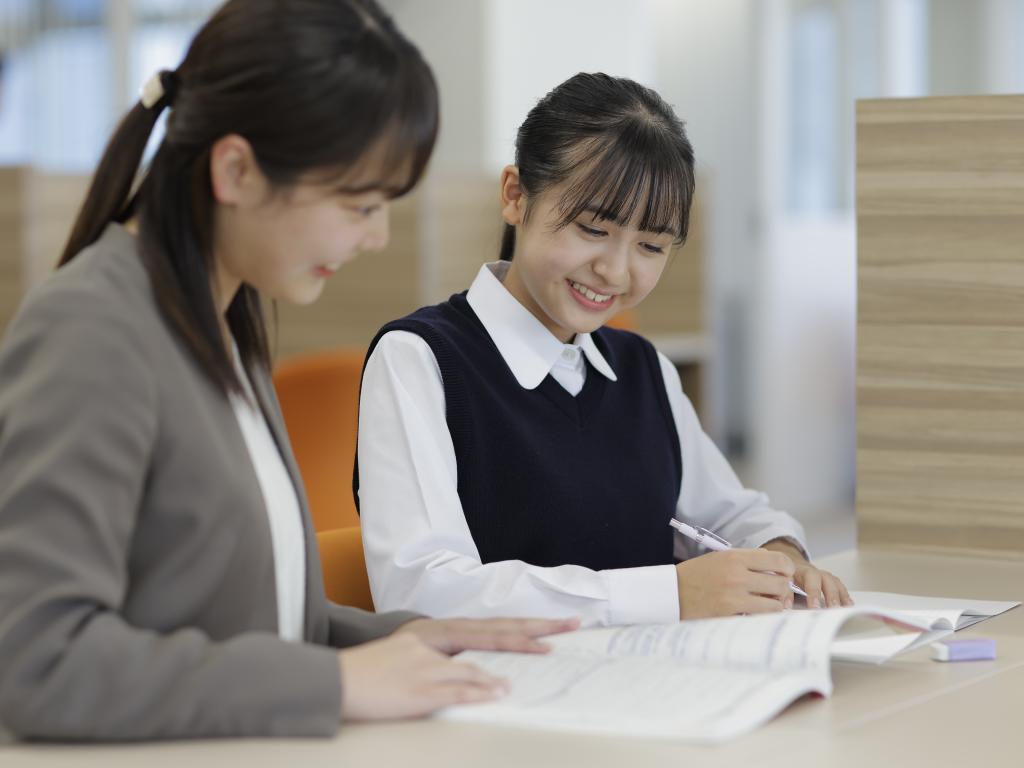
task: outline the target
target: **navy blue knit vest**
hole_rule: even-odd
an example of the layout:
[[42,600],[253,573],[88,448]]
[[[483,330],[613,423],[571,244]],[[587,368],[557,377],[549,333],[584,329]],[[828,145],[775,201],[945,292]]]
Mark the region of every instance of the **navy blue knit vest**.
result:
[[[668,523],[676,507],[682,472],[678,439],[655,350],[647,341],[632,333],[603,328],[594,334],[595,342],[619,380],[612,383],[589,365],[584,388],[573,398],[549,374],[534,391],[521,387],[463,294],[384,326],[370,345],[368,357],[383,334],[395,330],[411,331],[425,340],[435,355],[443,378],[447,420],[457,460],[457,489],[467,521],[483,563],[518,559],[537,566],[575,564],[597,570],[673,563],[673,532]],[[353,484],[358,491],[358,471]]]

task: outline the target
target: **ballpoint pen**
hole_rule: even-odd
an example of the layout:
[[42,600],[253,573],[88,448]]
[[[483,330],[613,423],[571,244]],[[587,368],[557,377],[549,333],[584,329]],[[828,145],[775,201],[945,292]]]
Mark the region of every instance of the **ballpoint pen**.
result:
[[[711,531],[700,527],[694,527],[673,518],[668,523],[677,531],[710,550],[719,551],[731,549],[731,544]],[[806,598],[807,593],[791,581],[789,585],[793,592]]]

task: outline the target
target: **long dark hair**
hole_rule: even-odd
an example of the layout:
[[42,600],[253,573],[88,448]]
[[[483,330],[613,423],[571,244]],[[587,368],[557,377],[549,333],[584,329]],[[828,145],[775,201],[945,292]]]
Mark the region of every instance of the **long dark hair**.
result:
[[[437,89],[431,71],[419,53],[372,0],[228,0],[198,32],[177,71],[160,73],[164,96],[149,109],[140,102],[126,114],[107,145],[59,263],[61,267],[98,239],[108,224],[139,216],[139,248],[160,309],[204,370],[225,393],[243,391],[224,345],[211,285],[214,200],[209,173],[210,148],[220,137],[236,133],[250,142],[259,167],[275,189],[285,189],[304,176],[344,179],[370,150],[381,150],[383,178],[346,191],[382,190],[394,198],[410,190],[421,176],[433,147],[438,127]],[[270,356],[260,297],[254,289],[243,284],[225,316],[247,370],[258,364],[269,370]],[[164,106],[170,106],[166,134],[134,196],[131,191],[152,128]],[[399,173],[405,174],[398,183],[385,181]]]
[[[695,184],[693,151],[683,124],[669,105],[654,91],[628,79],[611,77],[602,73],[579,73],[556,87],[535,105],[517,132],[515,158],[520,184],[527,198],[524,222],[536,198],[551,188],[568,182],[558,201],[559,227],[568,225],[589,208],[598,211],[598,217],[626,225],[642,204],[639,227],[643,231],[673,233],[678,244],[686,239]],[[501,246],[501,259],[511,261],[515,247],[515,227],[506,223]]]

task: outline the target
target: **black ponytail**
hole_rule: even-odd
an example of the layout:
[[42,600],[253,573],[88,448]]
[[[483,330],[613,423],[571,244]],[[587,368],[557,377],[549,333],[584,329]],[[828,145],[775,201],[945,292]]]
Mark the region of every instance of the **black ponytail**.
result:
[[155,111],[136,104],[122,119],[109,141],[91,181],[86,197],[78,213],[57,266],[65,265],[80,251],[97,240],[109,221],[123,220],[129,194],[134,183],[140,162],[158,116]]
[[[249,141],[261,170],[275,189],[284,189],[303,178],[339,182],[340,188],[372,150],[382,149],[378,177],[360,185],[357,191],[380,190],[395,198],[411,189],[421,177],[434,145],[438,123],[437,90],[432,74],[419,53],[372,0],[228,0],[198,32],[177,71],[160,73],[161,97],[148,107],[139,102],[123,119],[106,147],[60,260],[62,266],[99,238],[107,224],[138,216],[140,257],[148,271],[158,307],[202,368],[225,393],[243,391],[224,344],[212,287],[214,198],[209,173],[210,148],[221,137],[236,133]],[[226,319],[246,369],[271,366],[261,297],[243,284],[226,312]],[[133,197],[132,188],[151,132],[163,107],[171,106],[165,135]]]
[[[601,74],[579,73],[553,89],[529,113],[517,133],[515,163],[518,168],[520,185],[527,198],[525,217],[529,217],[532,201],[553,187],[566,183],[558,202],[559,226],[567,226],[587,209],[598,210],[598,217],[624,225],[632,221],[636,212],[640,212],[638,227],[644,231],[673,233],[678,244],[686,240],[695,185],[694,154],[681,120],[656,92],[633,81]],[[515,248],[515,226],[505,224],[500,253],[501,260],[512,260]]]

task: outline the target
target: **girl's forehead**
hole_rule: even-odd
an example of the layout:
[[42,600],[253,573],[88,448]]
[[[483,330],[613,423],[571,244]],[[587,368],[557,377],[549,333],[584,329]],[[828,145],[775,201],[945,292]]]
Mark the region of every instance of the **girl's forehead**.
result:
[[588,212],[606,220],[614,221],[621,226],[634,226],[642,231],[678,234],[682,228],[692,189],[692,171],[663,147],[654,147],[644,151],[617,141],[590,142],[569,152],[567,159],[575,160],[564,180],[555,186],[559,201],[558,206],[564,218],[569,221]]

